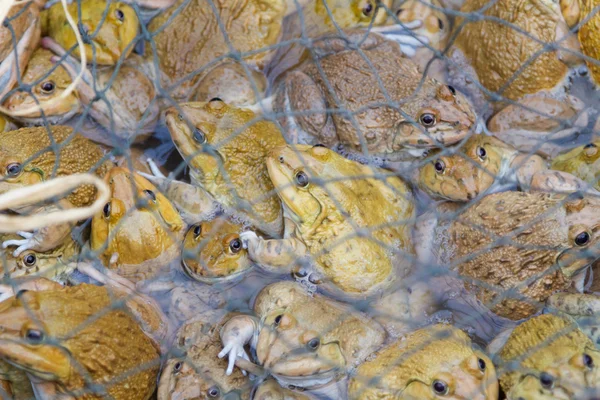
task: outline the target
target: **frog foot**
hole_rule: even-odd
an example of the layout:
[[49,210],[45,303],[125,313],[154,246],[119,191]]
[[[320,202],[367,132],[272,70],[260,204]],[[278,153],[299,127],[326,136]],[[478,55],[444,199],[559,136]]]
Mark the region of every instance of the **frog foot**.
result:
[[410,58],[414,57],[418,48],[423,47],[429,44],[429,40],[427,37],[415,34],[412,30],[420,28],[422,25],[422,20],[415,20],[410,22],[399,25],[391,25],[372,28],[372,31],[380,34],[390,40],[397,42],[399,45],[400,49],[404,55]]
[[[231,375],[235,364],[238,357],[248,361],[250,360],[244,348],[245,345],[251,341],[257,329],[257,323],[251,316],[237,316],[230,319],[222,328],[220,333],[221,341],[223,345],[223,349],[219,352],[218,357],[222,358],[228,355],[228,366],[226,372],[227,375]],[[246,371],[242,370],[245,376]]]
[[152,158],[147,158],[146,161],[151,171],[153,176],[159,178],[167,179],[167,175],[166,177],[160,170],[158,166],[154,161]]
[[268,114],[273,112],[273,102],[276,95],[272,95],[263,99],[252,105],[243,108],[250,110],[256,114],[261,115]]
[[24,239],[19,239],[7,240],[2,243],[2,248],[5,249],[12,246],[18,246],[12,253],[14,257],[18,257],[21,253],[27,250],[35,250],[39,245],[39,237],[34,233],[22,231],[19,231],[16,233]]
[[252,242],[260,240],[256,233],[252,231],[244,231],[240,233],[240,238],[242,242],[242,246],[244,249],[248,249],[249,245],[251,245],[250,241],[251,242]]

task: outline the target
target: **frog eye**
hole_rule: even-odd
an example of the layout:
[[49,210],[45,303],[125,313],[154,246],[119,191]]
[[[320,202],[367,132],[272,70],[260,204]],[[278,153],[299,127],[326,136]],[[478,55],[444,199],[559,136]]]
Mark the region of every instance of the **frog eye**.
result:
[[44,94],[50,94],[54,92],[55,88],[55,83],[52,81],[45,81],[40,84],[40,88]]
[[574,241],[577,246],[584,246],[589,243],[590,239],[590,235],[589,233],[584,231],[584,232],[579,233],[575,238]]
[[315,351],[319,348],[321,343],[319,338],[314,338],[307,342],[307,348],[311,351]]
[[41,342],[44,338],[44,334],[41,330],[33,329],[28,329],[25,334],[25,339],[33,343],[37,343]]
[[436,116],[430,113],[425,113],[421,115],[419,119],[421,124],[426,127],[430,127],[436,124]]
[[26,266],[30,267],[35,265],[36,264],[37,258],[35,254],[31,253],[29,253],[23,257],[23,262]]
[[242,248],[242,243],[240,239],[238,238],[234,238],[229,244],[230,250],[234,253],[238,253]]
[[115,16],[119,21],[123,22],[125,17],[125,16],[122,10],[118,9],[116,9],[115,12]]
[[597,146],[593,143],[588,143],[590,144],[585,145],[583,149],[585,154],[586,155],[590,157],[596,155],[596,154],[598,151],[598,150]]
[[482,161],[486,159],[487,155],[486,149],[482,147],[478,147],[476,151],[477,153],[477,155]]
[[195,127],[193,135],[193,139],[198,143],[200,144],[204,144],[206,141],[206,137],[202,131]]
[[10,163],[6,168],[6,172],[7,176],[11,176],[13,177],[17,175],[21,172],[21,164],[17,163]]
[[182,114],[178,114],[178,118],[181,122],[182,120],[183,122],[184,118]]
[[220,389],[216,386],[212,386],[214,387],[209,388],[207,392],[208,396],[212,398],[216,398],[216,397],[220,396]]
[[397,16],[401,16],[399,15],[405,10],[401,8],[397,10],[396,13]]
[[111,209],[111,205],[109,201],[108,203],[106,203],[103,209],[103,214],[105,219],[107,219],[110,217]]
[[594,368],[594,363],[592,357],[589,355],[584,353],[583,356],[583,365],[590,369]]
[[446,167],[445,163],[441,160],[436,160],[434,163],[434,167],[437,173],[442,173],[445,171]]
[[222,99],[218,97],[215,97],[211,99],[210,98],[209,103],[212,102],[223,102],[223,100]]
[[481,371],[485,371],[486,367],[486,363],[483,359],[479,358],[478,361],[478,366]]
[[448,393],[449,389],[448,384],[445,382],[440,380],[436,380],[432,383],[432,387],[435,393],[441,395],[445,395]]
[[195,226],[193,231],[195,239],[196,238],[197,238],[201,235],[202,231],[202,227],[200,224]]
[[326,148],[326,146],[322,144],[318,143],[318,144],[313,145],[313,148],[319,147]]
[[371,16],[374,10],[374,7],[371,1],[370,1],[363,7],[362,12],[364,16],[369,17]]
[[550,389],[553,387],[554,383],[554,377],[546,372],[542,372],[540,376],[540,382],[542,386],[546,389]]
[[305,172],[301,171],[298,171],[295,176],[295,179],[297,186],[302,187],[304,187],[308,186],[309,182],[308,176],[307,176]]
[[[456,95],[456,90],[453,86],[449,85],[447,85],[447,87],[452,94],[452,95]],[[442,28],[443,24],[441,20],[439,21],[440,29],[444,29]]]
[[143,191],[145,195],[147,195],[150,199],[151,201],[156,202],[156,194],[151,190],[146,189],[146,190]]
[[[443,30],[444,28],[444,24],[442,20],[438,18],[438,26],[440,30]],[[455,91],[451,89],[451,91],[454,95],[455,93]],[[451,86],[448,87],[451,88]]]
[[274,320],[274,326],[276,327],[280,325],[278,324],[280,324],[283,317],[283,314],[279,314],[281,315],[277,315]]
[[174,374],[178,374],[181,370],[183,366],[183,362],[179,361],[174,365],[173,370]]

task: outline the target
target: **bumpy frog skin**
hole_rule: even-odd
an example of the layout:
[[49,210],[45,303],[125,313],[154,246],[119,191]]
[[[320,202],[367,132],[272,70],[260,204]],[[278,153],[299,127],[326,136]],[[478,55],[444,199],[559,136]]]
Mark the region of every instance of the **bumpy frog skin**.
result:
[[[599,19],[598,13],[594,11],[598,4],[597,0],[586,0],[576,1],[573,0],[569,1],[565,1],[566,5],[571,15],[571,21],[567,20],[571,28],[578,23],[586,22],[579,27],[578,36],[582,51],[586,55],[596,60],[600,59],[599,43],[600,39],[600,32],[597,27]],[[593,61],[586,60],[587,65],[591,72],[591,77],[597,86],[600,82],[600,68]],[[573,14],[577,14],[578,20],[572,17]]]
[[[245,53],[267,48],[277,43],[280,37],[282,22],[286,7],[285,0],[269,1],[264,0],[236,1],[229,3],[215,2],[215,11],[202,0],[194,0],[187,2],[181,0],[152,20],[148,26],[149,33],[157,35],[153,37],[160,69],[163,74],[163,87],[173,86],[170,95],[177,101],[188,100],[194,87],[202,77],[214,67],[214,61],[232,51],[224,37],[227,37],[235,51]],[[251,67],[262,68],[270,51],[259,51],[243,58],[244,63]],[[146,46],[145,57],[150,61],[154,60],[153,46]],[[225,28],[226,32],[221,32],[221,26]]]
[[219,333],[224,322],[199,320],[189,323],[183,326],[177,334],[177,344],[180,349],[185,352],[185,356],[168,360],[162,372],[158,390],[158,400],[196,399],[201,400],[224,399],[249,400],[253,383],[239,370],[234,371],[231,375],[226,375],[227,360],[217,358],[221,344]]
[[[53,64],[51,60],[54,53],[39,47],[33,54],[23,74],[22,81],[25,84],[33,85],[31,89],[33,96],[29,93],[24,91],[18,91],[9,96],[3,105],[11,111],[16,112],[26,109],[33,109],[27,114],[14,117],[26,125],[42,125],[46,122],[53,125],[64,123],[80,111],[80,102],[76,91],[58,101],[54,100],[60,97],[72,82],[71,78],[62,66]],[[43,107],[45,119],[44,119],[38,107]]]
[[564,152],[555,157],[550,164],[552,169],[570,173],[588,183],[597,189],[600,189],[600,183],[598,179],[600,168],[600,142],[593,142]]
[[152,184],[139,175],[121,167],[113,167],[104,178],[111,190],[111,199],[100,213],[92,218],[92,231],[90,240],[92,249],[102,251],[100,258],[108,268],[115,269],[118,274],[134,282],[155,276],[179,255],[179,244],[183,234],[184,223],[174,207]]
[[[328,54],[319,59],[319,65],[309,62],[288,74],[277,90],[273,109],[286,115],[281,121],[291,142],[312,144],[321,143],[331,148],[341,144],[344,150],[383,157],[391,160],[402,159],[407,153],[420,156],[424,149],[455,144],[465,137],[475,122],[475,116],[467,99],[453,88],[428,78],[422,82],[422,74],[415,63],[403,56],[397,44],[376,34],[370,34],[360,45],[362,52],[351,50],[339,39],[324,39],[315,43]],[[363,39],[366,33],[361,31],[351,31],[351,40],[357,41]],[[349,111],[353,115],[326,111],[337,108]],[[394,108],[378,104],[390,104],[390,100],[400,107],[403,113]],[[328,87],[335,88],[332,94]]]
[[253,224],[271,235],[280,235],[283,227],[281,206],[268,175],[264,160],[270,150],[286,143],[275,123],[260,120],[253,111],[229,106],[218,98],[206,103],[183,103],[166,111],[166,123],[176,148],[191,167],[191,175],[193,179],[224,205],[249,216]]
[[[93,285],[82,284],[74,287],[53,287],[40,291],[27,291],[0,303],[0,323],[2,330],[0,337],[0,357],[35,377],[36,381],[51,384],[58,395],[70,395],[77,399],[101,397],[101,392],[92,397],[89,386],[85,384],[85,376],[102,387],[106,394],[115,399],[148,400],[155,389],[159,366],[159,351],[153,342],[124,310],[109,310],[113,299],[106,288]],[[49,338],[57,340],[50,343]]]
[[553,295],[546,300],[546,306],[545,311],[565,316],[577,322],[579,329],[587,335],[593,342],[596,346],[600,345],[600,332],[598,328],[598,322],[595,317],[600,311],[600,298],[597,294],[560,292]]
[[[81,2],[74,2],[68,5],[69,13],[75,21],[81,21],[87,40],[92,43],[84,45],[88,63],[93,63],[101,65],[114,65],[121,59],[125,59],[131,52],[134,46],[133,41],[139,31],[139,21],[133,8],[125,3],[119,2],[106,3],[102,0],[85,0]],[[80,57],[77,41],[74,31],[68,23],[62,4],[58,3],[53,5],[42,13],[43,20],[42,35],[51,37],[63,47],[68,50],[75,46],[74,57]],[[77,17],[80,11],[81,20]]]
[[[412,196],[408,187],[402,180],[384,171],[349,160],[322,146],[295,145],[273,149],[266,161],[269,175],[283,204],[286,227],[284,239],[263,240],[255,236],[247,236],[248,251],[252,259],[263,265],[289,267],[302,256],[309,256],[315,262],[311,281],[320,281],[322,289],[340,296],[365,297],[383,290],[394,281],[403,277],[409,272],[413,250],[409,226],[415,212]],[[356,236],[355,228],[368,231],[367,237]]]
[[[86,172],[91,172],[101,177],[107,172],[109,163],[103,163],[104,150],[79,134],[73,134],[72,128],[64,126],[52,126],[51,131],[55,142],[61,146],[56,155],[52,149],[48,127],[39,127],[23,128],[2,134],[0,145],[0,194],[12,189],[33,184],[47,180],[54,176],[60,176]],[[92,186],[86,185],[73,191],[67,198],[73,205],[78,207],[91,204],[95,197],[96,189]]]
[[[17,84],[19,78],[18,73],[22,74],[24,67],[28,62],[32,54],[37,47],[40,39],[41,31],[40,16],[38,8],[32,3],[24,3],[20,5],[14,4],[7,14],[6,21],[11,27],[2,25],[0,28],[0,100]],[[14,46],[15,41],[17,44],[16,53]]]
[[254,312],[260,321],[248,316],[238,316],[231,319],[224,325],[221,334],[224,350],[218,355],[221,357],[229,353],[229,363],[228,372],[232,370],[236,356],[247,358],[243,349],[244,343],[251,343],[255,349],[258,363],[266,369],[284,386],[291,385],[302,388],[310,388],[328,384],[345,375],[349,369],[356,366],[383,344],[386,336],[383,328],[367,317],[349,308],[320,295],[311,295],[299,284],[288,282],[279,282],[267,286],[258,294],[254,306]]
[[[495,361],[498,368],[507,368],[509,371],[500,376],[500,384],[508,400],[566,399],[594,399],[600,394],[600,353],[588,337],[569,320],[550,314],[545,314],[533,318],[518,326],[511,334]],[[519,366],[513,367],[504,364],[517,362]]]
[[28,377],[24,371],[19,369],[4,361],[0,361],[0,395],[9,394],[11,400],[27,400],[34,399],[35,397],[32,386]]
[[205,283],[213,283],[240,279],[252,268],[253,264],[249,257],[247,250],[243,246],[240,234],[245,228],[242,224],[237,223],[223,217],[219,217],[209,221],[199,223],[191,227],[185,235],[182,253],[182,264],[184,272],[193,279]]
[[[423,262],[431,262],[431,254],[435,263],[448,266],[462,277],[475,279],[476,287],[466,281],[464,286],[486,305],[498,301],[491,309],[496,315],[515,320],[526,318],[539,310],[539,302],[545,302],[548,297],[558,291],[567,289],[574,283],[578,290],[582,291],[586,268],[600,255],[597,248],[598,236],[598,200],[594,198],[565,200],[565,196],[541,193],[503,192],[486,196],[457,215],[456,208],[447,205],[434,212],[438,224],[428,228],[427,215],[418,224],[418,233],[414,243],[419,243],[418,253]],[[518,290],[524,299],[520,300],[512,296],[503,297],[509,289]],[[511,239],[508,244],[495,244],[503,238]],[[493,289],[482,288],[480,282],[491,285]]]
[[498,400],[498,384],[493,363],[484,353],[475,349],[468,336],[463,332],[450,326],[436,325],[419,330],[396,342],[381,351],[372,359],[359,366],[349,385],[349,398],[356,400],[360,399],[367,400],[419,399],[423,400],[448,399]]

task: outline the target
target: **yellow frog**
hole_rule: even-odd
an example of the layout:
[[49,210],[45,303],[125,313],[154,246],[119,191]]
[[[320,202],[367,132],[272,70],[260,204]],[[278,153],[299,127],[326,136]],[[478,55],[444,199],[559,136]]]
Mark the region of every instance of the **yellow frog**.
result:
[[410,190],[402,180],[383,170],[363,165],[345,158],[331,150],[321,146],[291,145],[273,149],[266,161],[269,176],[283,204],[285,221],[285,234],[283,239],[265,240],[249,232],[242,234],[251,258],[259,264],[284,268],[293,266],[304,257],[310,257],[312,261],[309,279],[320,284],[323,289],[342,297],[363,298],[382,291],[394,282],[399,280],[410,272],[413,249],[410,224],[415,215],[415,208]]
[[514,329],[494,359],[498,368],[504,372],[500,374],[500,384],[508,400],[561,399],[592,399],[600,395],[600,353],[589,338],[570,320],[550,314],[545,314],[530,319]]
[[415,399],[426,400],[443,399],[498,400],[498,383],[494,366],[488,356],[476,349],[467,335],[459,329],[439,324],[418,330],[397,341],[380,351],[371,359],[359,366],[349,385],[349,398],[369,400]]
[[[87,62],[99,65],[115,65],[119,60],[127,58],[133,49],[134,45],[133,41],[139,32],[139,21],[135,10],[130,6],[122,2],[115,2],[107,3],[102,0],[85,0],[74,2],[68,5],[69,14],[76,22],[80,21],[80,33],[83,39]],[[80,50],[77,46],[77,41],[74,31],[67,21],[65,12],[62,4],[59,2],[42,12],[42,35],[51,37],[63,47],[68,50],[75,46],[74,57],[80,57]]]
[[600,189],[600,184],[598,181],[598,173],[600,170],[600,150],[599,152],[600,142],[592,142],[585,145],[574,148],[566,151],[553,158],[551,164],[552,169],[570,173],[583,180],[596,189]]
[[252,110],[230,106],[218,98],[205,103],[183,103],[166,111],[166,124],[177,149],[190,166],[190,174],[194,182],[200,185],[218,201],[225,206],[249,217],[253,225],[271,235],[277,236],[281,234],[283,226],[281,206],[268,175],[265,158],[270,150],[286,143],[274,122],[260,120]]
[[170,202],[148,181],[139,175],[121,167],[113,167],[104,178],[111,190],[111,200],[106,204],[101,212],[92,218],[91,249],[101,251],[100,256],[105,266],[116,271],[120,275],[134,282],[156,276],[169,267],[169,263],[179,256],[179,248],[184,232],[184,222]]

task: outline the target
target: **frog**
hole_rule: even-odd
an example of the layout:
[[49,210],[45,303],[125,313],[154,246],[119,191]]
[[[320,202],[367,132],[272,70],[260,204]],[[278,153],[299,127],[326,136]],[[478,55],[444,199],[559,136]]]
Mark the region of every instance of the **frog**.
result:
[[18,129],[17,128],[17,127],[13,121],[8,117],[0,113],[0,133],[7,132]]
[[183,240],[182,259],[183,271],[194,280],[206,283],[230,281],[236,281],[243,278],[255,266],[249,257],[247,249],[244,249],[240,235],[247,226],[224,216],[219,216],[214,219],[198,223],[190,227]]
[[21,370],[2,360],[0,360],[0,395],[15,400],[25,400],[34,399],[35,397],[31,383],[25,371]]
[[380,294],[410,272],[414,253],[411,235],[410,221],[415,217],[415,205],[410,189],[405,182],[390,172],[353,161],[323,146],[297,145],[288,145],[273,149],[266,160],[269,176],[283,204],[285,221],[285,234],[283,239],[271,239],[260,237],[253,231],[242,232],[242,239],[247,247],[250,258],[258,264],[279,267],[284,271],[291,268],[311,281],[318,283],[319,289],[338,298],[350,300],[365,299]]
[[597,197],[539,192],[526,192],[508,191],[488,195],[464,207],[454,203],[442,203],[434,210],[426,213],[418,219],[415,225],[414,241],[420,265],[433,266],[438,265],[448,269],[451,275],[456,274],[468,292],[486,306],[495,315],[508,320],[517,321],[530,317],[541,310],[545,301],[556,292],[573,289],[583,293],[586,273],[589,267],[599,256],[596,249],[598,220],[596,216],[599,204]]
[[582,293],[558,292],[547,298],[544,313],[553,313],[575,321],[579,329],[589,337],[597,348],[600,348],[600,335],[596,316],[600,309],[600,299],[596,293]]
[[233,398],[241,400],[249,400],[253,386],[247,375],[237,368],[230,376],[225,373],[227,361],[216,357],[221,350],[220,330],[227,319],[233,316],[224,312],[212,319],[196,319],[183,325],[178,331],[176,340],[177,348],[182,355],[170,358],[166,363],[160,378],[158,386],[158,400],[166,400],[184,398],[210,399],[215,398]]
[[[77,399],[90,398],[101,398],[104,394],[116,399],[149,399],[155,389],[159,370],[160,356],[159,348],[152,338],[146,335],[136,320],[123,309],[110,309],[113,299],[106,287],[86,284],[69,287],[63,287],[56,283],[43,280],[37,283],[39,290],[22,290],[16,295],[0,303],[0,324],[2,328],[0,339],[0,358],[32,376],[32,383],[38,396],[67,395]],[[86,383],[87,379],[100,385],[92,388]],[[124,343],[129,351],[122,352]]]
[[101,211],[92,218],[91,226],[90,245],[91,249],[100,252],[99,256],[105,266],[134,283],[155,277],[166,271],[172,262],[179,258],[179,251],[184,232],[184,223],[177,211],[165,196],[157,190],[155,186],[137,173],[121,167],[114,167],[103,177],[111,191],[111,198]]
[[467,334],[451,325],[436,324],[416,331],[378,351],[374,356],[357,368],[356,372],[349,382],[349,399],[356,399],[475,399],[497,400],[499,388],[494,365],[486,354],[476,348]]
[[505,344],[493,343],[490,346],[499,348],[493,359],[500,373],[499,379],[501,387],[509,400],[527,399],[573,399],[597,397],[600,392],[600,369],[600,353],[589,338],[570,320],[553,314],[543,314],[525,321],[508,334]]
[[250,344],[257,363],[270,373],[283,387],[293,387],[307,390],[316,395],[328,393],[329,398],[340,398],[344,395],[332,393],[345,385],[344,381],[350,369],[362,363],[366,357],[382,346],[386,339],[386,334],[384,329],[365,315],[346,305],[335,301],[317,293],[313,295],[298,283],[281,281],[265,286],[258,294],[254,302],[254,316],[245,315],[235,316],[227,320],[221,329],[220,336],[223,349],[217,356],[221,358],[228,356],[228,365],[226,374],[232,374],[235,362],[240,359],[249,359],[244,349],[244,344]]
[[192,183],[199,185],[229,210],[245,215],[253,225],[265,233],[275,236],[281,235],[283,228],[282,208],[271,181],[268,176],[265,158],[270,150],[286,143],[275,122],[263,120],[253,111],[247,108],[230,106],[219,98],[214,98],[207,102],[196,102],[182,103],[165,111],[165,120],[175,147],[190,167],[190,176]]
[[[14,114],[14,119],[27,126],[38,126],[46,124],[61,125],[65,123],[81,111],[81,105],[77,91],[73,91],[65,97],[61,97],[72,82],[71,78],[67,72],[61,64],[57,65],[51,62],[54,53],[41,47],[35,50],[25,68],[22,79],[23,84],[32,85],[31,92],[23,91],[17,91],[8,96],[3,105]],[[43,111],[43,117],[41,112],[40,107]],[[35,108],[38,104],[40,108]]]
[[546,160],[536,154],[528,154],[520,152],[510,145],[505,143],[493,136],[481,134],[471,136],[458,151],[447,155],[444,150],[434,150],[427,154],[431,161],[415,171],[417,186],[432,198],[453,201],[464,202],[472,200],[491,191],[498,186],[504,187],[508,185],[517,187],[524,191],[544,191],[553,193],[583,191],[587,185],[583,181],[567,172],[549,170]]
[[[0,78],[0,99],[4,98],[18,82],[23,72],[23,67],[27,64],[38,45],[41,37],[41,21],[39,9],[36,5],[31,2],[25,2],[13,5],[7,13],[4,23],[0,28]],[[16,42],[16,49],[14,45]]]
[[551,160],[550,168],[554,170],[563,171],[574,175],[586,182],[596,189],[600,189],[600,185],[596,176],[600,167],[600,163],[597,161],[600,157],[600,150],[599,152],[600,142],[595,141],[570,149],[566,150],[559,154]]
[[148,26],[148,31],[152,37],[153,45],[145,47],[144,57],[153,62],[157,59],[161,80],[161,86],[168,89],[170,97],[177,102],[189,100],[199,80],[225,59],[232,50],[244,54],[242,60],[249,69],[261,70],[270,52],[261,50],[277,43],[280,37],[282,22],[286,9],[286,0],[267,1],[255,0],[244,2],[234,2],[233,4],[215,3],[214,10],[202,0],[178,1],[151,20]]
[[[137,14],[131,6],[123,2],[112,2],[108,4],[102,0],[86,0],[81,2],[73,2],[67,6],[68,12],[75,21],[80,21],[80,33],[84,42],[85,55],[88,63],[98,65],[115,65],[120,61],[125,60],[131,53],[134,47],[140,24]],[[70,49],[74,47],[73,55],[79,58],[80,54],[75,33],[68,23],[63,6],[60,2],[52,5],[42,12],[42,35],[51,37],[65,49]]]
[[[156,101],[157,91],[154,85],[152,67],[146,64],[143,58],[136,54],[132,54],[122,63],[116,67],[110,67],[94,70],[85,69],[81,83],[77,87],[77,95],[81,104],[81,111],[86,110],[94,124],[99,125],[99,129],[92,129],[88,125],[83,131],[87,137],[96,142],[114,146],[121,142],[129,143],[142,141],[154,132],[159,119],[159,111],[160,103]],[[56,56],[50,59],[55,62],[59,61],[58,57],[63,60],[60,64],[68,74],[72,81],[80,74],[81,68],[80,61],[72,56],[54,40],[48,37],[44,37],[41,42],[43,47],[52,51]],[[104,98],[97,99],[98,92],[103,92]]]
[[[359,30],[345,32],[349,39],[327,36],[320,40],[313,41],[315,46],[324,54],[318,58],[318,65],[310,61],[287,74],[276,90],[273,107],[276,112],[285,115],[280,119],[287,140],[293,143],[322,144],[330,148],[341,148],[341,152],[393,161],[420,158],[427,149],[456,144],[475,129],[476,118],[468,99],[453,87],[428,78],[422,80],[422,74],[415,63],[402,55],[398,44],[379,35]],[[347,41],[354,43],[358,49],[348,49]],[[345,112],[327,112],[331,109]],[[377,73],[373,76],[373,67]]]

